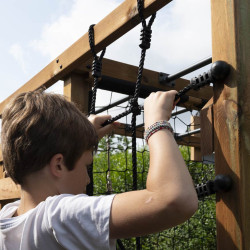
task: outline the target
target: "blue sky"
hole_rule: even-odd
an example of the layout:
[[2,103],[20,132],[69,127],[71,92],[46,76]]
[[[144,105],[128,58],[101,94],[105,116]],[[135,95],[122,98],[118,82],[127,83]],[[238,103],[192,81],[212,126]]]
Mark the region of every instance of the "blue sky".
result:
[[[0,41],[0,74],[1,78],[0,91],[0,102],[2,101],[31,78],[56,57],[86,32],[90,24],[97,23],[104,17],[120,4],[122,0],[30,0],[0,0],[0,7],[1,11],[0,20],[0,28],[1,32]],[[174,0],[158,12],[156,19],[153,25],[153,31],[152,44],[150,49],[147,53],[145,67],[151,69],[168,73],[174,73],[211,55],[210,0]],[[134,29],[108,47],[105,57],[135,65],[139,63],[140,50],[138,46],[140,33],[140,25]],[[62,93],[62,84],[58,83],[52,90]],[[103,99],[97,97],[100,106]],[[196,72],[186,78],[199,74]],[[207,69],[202,69],[201,72],[205,71]]]
[[31,41],[40,37],[45,24],[55,21],[59,17],[68,11],[70,1],[42,0],[43,1],[31,0],[25,0],[21,1],[15,0],[0,0],[0,7],[1,11],[0,20],[0,28],[1,32],[0,45],[0,70],[1,80],[0,101],[4,100],[7,97],[14,91],[22,85],[41,69],[49,62],[48,57],[44,56],[40,53],[35,52],[30,45]]

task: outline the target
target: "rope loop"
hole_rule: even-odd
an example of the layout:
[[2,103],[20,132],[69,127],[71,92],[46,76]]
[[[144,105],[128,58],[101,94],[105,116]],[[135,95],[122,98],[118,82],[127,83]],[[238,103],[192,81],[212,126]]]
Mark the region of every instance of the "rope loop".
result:
[[102,74],[101,72],[102,70],[102,60],[106,51],[106,48],[103,49],[99,58],[96,54],[95,48],[95,44],[94,29],[95,24],[90,25],[88,32],[90,48],[93,56],[94,57],[92,65],[92,75],[94,78],[94,83],[92,91],[92,96],[90,112],[88,113],[92,114],[95,114],[95,106],[98,81],[98,78],[100,78]]
[[141,36],[140,40],[142,41],[140,45],[138,46],[142,49],[146,49],[145,50],[150,48],[151,39],[152,31],[151,27],[153,23],[156,16],[156,14],[154,14],[151,16],[149,21],[147,25],[145,19],[143,12],[144,8],[144,0],[137,0],[137,2],[138,12],[141,20],[142,26],[141,32]]
[[92,65],[92,76],[93,76],[97,78],[101,77],[102,65],[102,60],[104,55],[106,51],[106,48],[103,49],[99,58],[97,55],[95,49],[95,45],[94,28],[95,24],[91,24],[88,31],[89,39],[89,43],[92,54],[94,58]]

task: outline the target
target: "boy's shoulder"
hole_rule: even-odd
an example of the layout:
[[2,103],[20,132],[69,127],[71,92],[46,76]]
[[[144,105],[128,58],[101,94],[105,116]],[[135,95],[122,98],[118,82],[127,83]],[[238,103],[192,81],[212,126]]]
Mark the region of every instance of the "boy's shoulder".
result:
[[[46,200],[41,202],[34,208],[25,213],[26,214],[30,212],[31,210],[35,212],[37,210],[46,210],[46,212],[50,214],[54,214],[60,210],[64,210],[74,212],[82,212],[88,210],[90,210],[93,206],[100,210],[110,209],[113,199],[115,195],[89,196],[85,194],[71,195],[73,194],[59,194],[61,195],[50,196],[46,198]],[[19,200],[8,204],[3,207],[0,211],[0,220],[5,219],[11,218],[19,206],[21,201]]]
[[18,200],[7,204],[4,206],[3,207],[0,211],[0,220],[7,218],[11,218],[19,206],[20,204],[20,200]]

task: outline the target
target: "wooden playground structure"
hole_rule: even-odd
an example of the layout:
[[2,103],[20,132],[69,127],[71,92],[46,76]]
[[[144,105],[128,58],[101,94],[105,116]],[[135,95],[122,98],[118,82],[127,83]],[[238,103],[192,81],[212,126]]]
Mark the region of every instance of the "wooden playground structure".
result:
[[[215,84],[214,87],[207,86],[197,91],[192,90],[186,94],[190,97],[184,106],[194,110],[200,110],[201,132],[199,136],[192,136],[187,134],[189,145],[193,147],[193,160],[215,152],[215,168],[216,174],[222,174],[230,176],[233,181],[233,187],[229,192],[216,194],[217,248],[222,250],[227,249],[250,249],[250,198],[249,194],[250,186],[250,170],[249,166],[250,158],[250,100],[249,96],[250,90],[250,36],[249,27],[250,23],[249,12],[250,8],[249,0],[211,0],[212,30],[212,61],[222,60],[231,65],[231,72],[225,84]],[[93,78],[91,74],[91,66],[92,57],[87,33],[77,41],[20,88],[0,104],[0,115],[11,98],[22,92],[35,90],[43,86],[48,88],[60,80],[64,80],[64,95],[78,104],[82,112],[88,113],[89,99],[89,92],[92,86]],[[95,51],[99,52],[140,23],[136,0],[126,0],[95,26]],[[119,83],[125,82],[133,86],[137,74],[138,68],[134,66],[104,58],[100,88],[125,93],[119,87]],[[142,83],[142,89],[147,93],[154,91],[175,89],[179,91],[189,84],[188,80],[180,78],[175,81],[175,86],[161,84],[159,80],[160,73],[144,68]],[[5,177],[3,159],[0,150],[0,207],[20,197],[20,187],[14,184],[10,178]],[[172,1],[170,0],[144,0],[144,16],[148,17]],[[143,126],[137,129],[137,136],[142,138]],[[124,129],[117,129],[114,133],[124,135]],[[185,139],[176,140],[179,145],[185,145]]]

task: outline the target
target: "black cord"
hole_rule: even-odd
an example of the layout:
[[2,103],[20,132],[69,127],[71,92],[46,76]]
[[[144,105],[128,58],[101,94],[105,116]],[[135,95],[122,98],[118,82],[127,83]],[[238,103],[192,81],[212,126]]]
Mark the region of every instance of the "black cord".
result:
[[102,65],[102,60],[104,55],[106,51],[106,48],[102,50],[100,57],[99,58],[96,54],[95,48],[94,29],[95,24],[91,24],[93,25],[90,25],[88,33],[89,37],[89,42],[91,51],[94,58],[92,65],[92,75],[94,78],[94,83],[92,91],[92,95],[90,111],[89,113],[91,114],[95,114],[95,110],[96,96],[99,78],[101,77]]
[[[143,14],[144,6],[144,0],[137,0],[138,10],[142,25],[141,36],[140,41],[141,39],[141,44],[139,45],[142,50],[141,51],[141,57],[138,69],[138,73],[137,78],[134,95],[130,102],[132,114],[131,124],[132,132],[132,152],[133,186],[133,190],[137,190],[137,163],[136,140],[136,116],[140,113],[140,109],[138,104],[138,100],[140,92],[141,86],[142,77],[143,73],[144,63],[146,55],[146,50],[150,48],[152,29],[151,31],[151,27],[156,16],[156,14],[153,14],[150,18],[148,25],[147,25]],[[141,249],[141,245],[139,236],[136,239],[136,246],[137,250]]]

